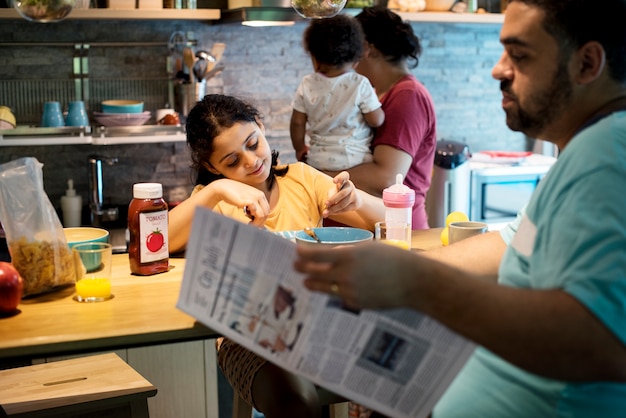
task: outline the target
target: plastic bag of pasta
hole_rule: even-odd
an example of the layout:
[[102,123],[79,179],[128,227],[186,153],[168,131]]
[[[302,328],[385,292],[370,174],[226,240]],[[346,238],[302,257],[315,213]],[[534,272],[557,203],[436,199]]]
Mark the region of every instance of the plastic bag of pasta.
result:
[[43,188],[43,177],[42,164],[32,157],[25,157],[0,165],[0,221],[4,227],[12,263],[24,280],[24,296],[47,292],[59,286],[75,283],[75,273],[72,255],[67,244],[62,225],[56,212]]

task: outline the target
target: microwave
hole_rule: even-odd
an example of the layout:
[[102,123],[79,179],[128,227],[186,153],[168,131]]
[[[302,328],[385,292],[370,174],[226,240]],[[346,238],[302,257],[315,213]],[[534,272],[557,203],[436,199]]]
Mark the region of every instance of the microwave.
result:
[[489,224],[510,222],[515,219],[517,213],[529,200],[540,181],[547,173],[555,159],[551,157],[539,159],[536,163],[505,166],[497,166],[470,162],[470,179],[469,218],[473,221],[485,222]]

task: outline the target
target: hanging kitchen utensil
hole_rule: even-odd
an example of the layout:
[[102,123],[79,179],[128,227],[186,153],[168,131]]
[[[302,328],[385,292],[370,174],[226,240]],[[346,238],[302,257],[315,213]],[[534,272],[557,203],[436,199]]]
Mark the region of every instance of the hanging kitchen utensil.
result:
[[210,53],[204,50],[198,50],[195,55],[197,59],[202,59],[208,61],[206,62],[211,62],[215,63],[217,61],[215,57]]
[[208,66],[211,62],[215,63],[215,59],[208,51],[200,50],[195,53],[196,61],[193,69],[195,77],[200,81],[205,78],[205,74],[209,72]]
[[193,68],[196,61],[196,59],[192,49],[189,47],[185,47],[183,50],[183,62],[189,73],[190,82],[194,82],[195,80]]
[[193,73],[196,78],[198,81],[202,81],[204,78],[205,74],[207,70],[208,61],[203,59],[198,58],[195,62],[193,68]]
[[225,50],[226,46],[224,43],[219,43],[219,42],[214,44],[211,50],[210,55],[214,57],[215,61],[209,63],[207,71],[208,72],[212,71],[221,59]]
[[225,69],[225,65],[222,63],[220,63],[212,69],[206,72],[203,77],[204,80],[207,80],[215,76]]
[[226,47],[225,43],[215,43],[212,48],[211,50],[211,54],[215,59],[216,63],[220,61],[222,57]]

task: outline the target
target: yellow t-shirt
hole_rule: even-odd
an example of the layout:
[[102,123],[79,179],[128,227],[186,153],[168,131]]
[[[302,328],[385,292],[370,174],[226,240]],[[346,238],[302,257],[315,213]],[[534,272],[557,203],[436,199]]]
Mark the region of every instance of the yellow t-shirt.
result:
[[[276,205],[271,211],[265,223],[265,227],[272,231],[285,231],[298,230],[308,227],[314,227],[318,225],[328,196],[328,192],[333,185],[332,178],[308,165],[299,162],[290,165],[287,174],[282,177],[276,177],[279,193],[279,197]],[[222,201],[215,206],[214,211],[225,215],[244,223],[251,221],[244,214],[242,209]],[[196,190],[202,188],[197,186]]]

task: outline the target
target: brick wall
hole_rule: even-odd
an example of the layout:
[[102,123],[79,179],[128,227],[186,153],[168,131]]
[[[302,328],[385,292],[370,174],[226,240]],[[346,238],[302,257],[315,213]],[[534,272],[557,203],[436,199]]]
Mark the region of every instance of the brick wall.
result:
[[[281,152],[282,161],[291,162],[294,158],[288,134],[291,98],[302,76],[310,71],[310,61],[301,49],[301,35],[306,23],[299,23],[291,27],[251,28],[233,24],[216,24],[212,22],[177,21],[66,21],[53,24],[40,24],[21,21],[3,20],[0,26],[0,84],[22,80],[48,80],[71,78],[73,46],[7,46],[6,42],[90,43],[162,42],[163,46],[141,47],[93,47],[90,51],[90,78],[111,76],[140,79],[144,77],[158,79],[166,76],[165,58],[168,52],[165,45],[173,31],[183,31],[196,37],[199,49],[210,49],[214,41],[228,44],[223,60],[228,68],[209,83],[208,91],[242,96],[253,100],[264,114],[270,143]],[[420,65],[413,73],[427,86],[433,96],[437,112],[439,138],[468,143],[472,152],[487,149],[524,150],[528,142],[523,135],[509,131],[504,122],[504,114],[500,108],[499,85],[489,75],[502,50],[498,42],[499,24],[443,24],[414,22],[413,27],[422,40],[424,49]],[[87,201],[87,158],[91,153],[118,158],[118,165],[104,167],[105,197],[108,203],[126,205],[130,199],[132,183],[143,181],[163,182],[166,197],[188,193],[191,187],[188,154],[184,143],[164,143],[160,144],[100,146],[80,145],[70,146],[0,147],[0,163],[24,156],[33,156],[44,163],[44,182],[46,192],[57,209],[68,178],[73,178],[79,194]],[[0,91],[0,104],[10,105],[7,89]],[[167,102],[167,92],[163,91],[163,103]],[[54,90],[45,93],[54,96]]]

